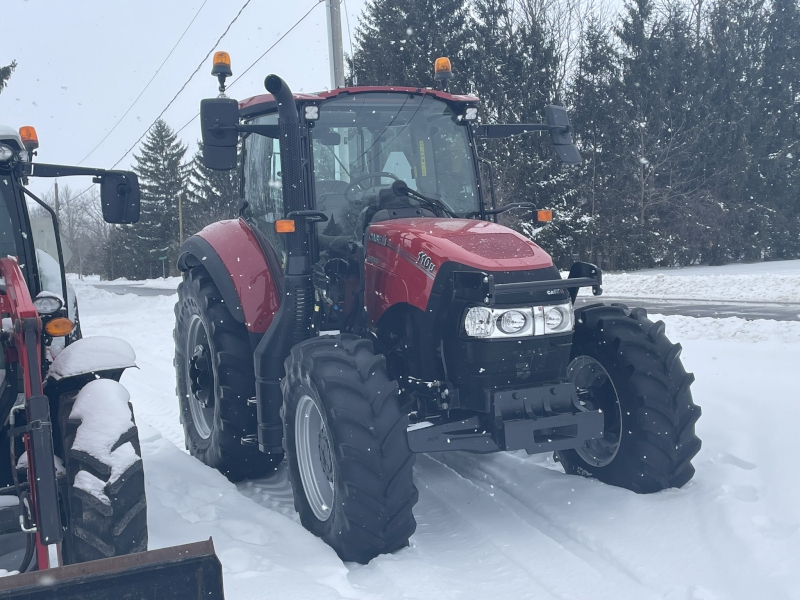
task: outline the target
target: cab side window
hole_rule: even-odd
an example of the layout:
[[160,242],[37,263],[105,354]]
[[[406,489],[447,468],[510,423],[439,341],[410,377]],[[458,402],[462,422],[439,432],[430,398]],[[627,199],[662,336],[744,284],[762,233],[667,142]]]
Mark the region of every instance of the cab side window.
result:
[[[259,135],[250,134],[245,141],[244,174],[244,197],[248,205],[248,219],[267,239],[284,263],[286,254],[283,236],[279,236],[275,231],[274,224],[276,220],[283,218],[284,212],[281,174],[281,166],[279,140]],[[278,124],[277,115],[273,114],[256,118],[249,123],[253,124]]]

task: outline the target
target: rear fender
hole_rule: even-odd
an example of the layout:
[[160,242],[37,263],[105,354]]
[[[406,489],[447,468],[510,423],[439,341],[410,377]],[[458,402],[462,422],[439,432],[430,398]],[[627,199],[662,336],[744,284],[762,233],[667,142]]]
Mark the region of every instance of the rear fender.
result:
[[280,306],[279,278],[282,274],[274,273],[276,266],[271,267],[255,232],[241,219],[216,222],[208,226],[184,242],[178,262],[178,268],[184,272],[194,267],[201,266],[208,272],[221,294],[222,298],[232,315],[238,322],[243,323],[251,334],[263,334],[272,322]]

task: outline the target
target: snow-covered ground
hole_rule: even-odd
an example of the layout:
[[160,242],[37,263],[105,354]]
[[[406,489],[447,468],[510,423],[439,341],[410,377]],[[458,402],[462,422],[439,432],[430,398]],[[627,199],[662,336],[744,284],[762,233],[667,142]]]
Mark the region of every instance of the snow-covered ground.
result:
[[419,525],[409,547],[393,555],[378,557],[366,566],[343,564],[327,546],[302,528],[295,514],[284,466],[271,478],[234,485],[185,453],[177,405],[172,357],[173,296],[120,296],[77,283],[84,335],[118,335],[134,345],[140,370],[129,370],[121,380],[130,390],[142,436],[149,507],[151,549],[212,537],[224,568],[226,596],[233,599],[262,598],[474,598],[653,599],[800,598],[800,465],[796,453],[800,414],[800,323],[665,317],[668,335],[682,344],[684,365],[698,377],[692,393],[704,412],[696,428],[704,446],[694,461],[697,475],[686,487],[643,497],[593,481],[567,475],[547,456],[528,456],[523,452],[482,456],[453,453],[418,457],[415,475],[421,498],[414,512]]
[[[747,264],[734,264],[717,267],[702,266],[679,269],[646,270],[628,273],[603,273],[603,288],[606,295],[617,297],[638,297],[680,299],[696,299],[722,301],[742,301],[784,303],[800,303],[800,260]],[[591,295],[589,288],[581,290],[581,295]]]

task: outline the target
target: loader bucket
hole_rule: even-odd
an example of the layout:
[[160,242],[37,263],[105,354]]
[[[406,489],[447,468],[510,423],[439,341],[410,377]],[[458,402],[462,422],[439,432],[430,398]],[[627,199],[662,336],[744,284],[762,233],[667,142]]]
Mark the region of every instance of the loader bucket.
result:
[[0,578],[0,599],[56,600],[215,600],[224,598],[221,564],[215,554],[212,539],[204,541],[39,571]]

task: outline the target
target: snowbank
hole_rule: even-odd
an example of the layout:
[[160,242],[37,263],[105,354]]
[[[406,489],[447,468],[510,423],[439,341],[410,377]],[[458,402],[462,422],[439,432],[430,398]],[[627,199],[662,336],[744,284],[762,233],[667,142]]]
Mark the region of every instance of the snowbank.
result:
[[519,453],[481,456],[455,453],[419,456],[414,476],[421,495],[414,512],[419,525],[408,548],[365,565],[343,564],[325,544],[302,528],[297,519],[284,464],[274,477],[235,485],[185,453],[175,390],[172,337],[174,296],[138,297],[79,287],[83,324],[86,335],[118,335],[133,344],[141,370],[127,370],[122,380],[131,393],[140,432],[147,485],[151,549],[213,537],[224,571],[227,598],[404,599],[555,598],[705,600],[800,597],[800,502],[800,468],[795,451],[800,409],[800,323],[664,317],[669,337],[682,344],[684,365],[697,376],[692,393],[704,412],[696,428],[704,446],[695,459],[696,477],[682,489],[641,496],[594,481],[568,476],[548,456]]
[[[682,299],[698,299],[724,301],[744,301],[774,303],[800,303],[800,260],[728,265],[717,267],[691,267],[680,269],[647,270],[629,273],[603,273],[604,294],[611,297],[636,297]],[[580,296],[591,296],[591,289],[585,288],[580,291]]]

